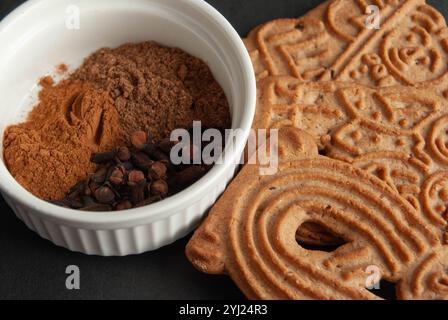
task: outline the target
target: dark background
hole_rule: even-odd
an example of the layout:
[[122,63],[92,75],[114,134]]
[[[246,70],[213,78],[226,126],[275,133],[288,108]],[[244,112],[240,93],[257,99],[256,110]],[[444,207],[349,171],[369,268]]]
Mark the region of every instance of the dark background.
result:
[[[188,239],[180,240],[175,244],[157,251],[135,256],[116,258],[93,257],[71,252],[42,239],[26,227],[22,222],[18,220],[0,196],[0,299],[244,299],[242,295],[229,278],[221,276],[209,276],[198,272],[189,264],[184,255],[184,248]],[[300,16],[320,4],[322,0],[207,0],[216,8],[232,23],[241,36],[245,36],[251,29],[259,24],[276,18]],[[81,290],[70,291],[65,288],[65,270],[68,265],[78,265],[81,271]],[[16,7],[26,1],[20,0],[0,0],[0,20]],[[433,0],[428,2],[448,17],[448,0]]]

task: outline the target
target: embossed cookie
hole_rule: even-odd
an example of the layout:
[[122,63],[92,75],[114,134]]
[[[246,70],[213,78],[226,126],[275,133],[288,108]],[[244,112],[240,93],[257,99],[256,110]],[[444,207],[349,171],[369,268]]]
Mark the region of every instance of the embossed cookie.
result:
[[[290,75],[302,81],[327,81],[331,80],[355,82],[371,86],[390,86],[399,84],[412,85],[429,82],[436,83],[442,82],[447,79],[448,55],[448,31],[444,17],[436,10],[421,0],[330,0],[299,19],[281,19],[272,21],[254,29],[245,40],[246,46],[252,58],[258,80],[271,76]],[[380,29],[370,29],[365,26],[368,18],[366,13],[368,5],[377,5],[380,10],[381,24]]]
[[[448,95],[442,90],[427,88],[402,87],[372,88],[353,84],[332,82],[306,83],[291,77],[271,77],[259,82],[257,110],[253,128],[278,128],[286,126],[293,126],[309,133],[313,137],[321,152],[334,159],[343,160],[376,176],[385,182],[412,205],[422,217],[426,217],[441,228],[448,228]],[[328,242],[319,240],[319,233],[308,229],[308,235],[302,234],[299,238],[309,243]]]
[[[344,162],[320,156],[311,136],[294,128],[284,128],[280,130],[279,146],[280,160],[277,175],[259,176],[259,165],[246,165],[211,211],[209,216],[190,241],[186,250],[188,258],[198,270],[213,274],[228,274],[249,299],[379,299],[376,295],[367,289],[369,270],[375,269],[383,279],[397,284],[397,295],[399,299],[448,299],[448,246],[440,244],[444,231],[417,210],[386,183],[365,171]],[[303,224],[312,222],[343,238],[345,243],[332,252],[313,251],[305,248],[296,242],[296,232]]]

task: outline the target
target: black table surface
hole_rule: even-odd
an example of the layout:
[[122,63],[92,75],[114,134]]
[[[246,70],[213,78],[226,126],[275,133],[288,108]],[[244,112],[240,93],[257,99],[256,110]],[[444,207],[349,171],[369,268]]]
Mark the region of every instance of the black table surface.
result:
[[[196,271],[185,258],[184,249],[189,237],[178,241],[172,245],[156,251],[134,256],[105,258],[74,253],[54,245],[38,236],[17,219],[4,201],[0,196],[0,299],[245,299],[229,278],[222,276],[209,276]],[[298,17],[320,4],[323,0],[207,0],[232,23],[241,36],[245,36],[254,26],[274,18],[291,17]],[[65,270],[68,265],[77,265],[81,272],[81,290],[67,291],[65,284],[66,277]],[[26,1],[20,0],[0,0],[0,20],[16,7]],[[428,2],[448,17],[448,0],[433,0]]]

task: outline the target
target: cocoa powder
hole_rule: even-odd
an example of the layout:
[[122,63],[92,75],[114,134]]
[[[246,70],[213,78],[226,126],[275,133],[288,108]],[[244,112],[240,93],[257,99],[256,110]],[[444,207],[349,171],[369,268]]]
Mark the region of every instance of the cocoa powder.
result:
[[127,44],[115,49],[101,49],[86,59],[82,67],[75,72],[72,77],[79,80],[90,83],[97,88],[110,92],[122,121],[122,125],[128,137],[135,131],[143,130],[151,133],[156,141],[166,137],[176,128],[190,128],[194,120],[201,120],[204,127],[221,128],[228,128],[230,124],[230,115],[228,102],[222,89],[213,76],[209,68],[203,61],[188,54],[180,49],[163,47],[153,42],[146,42],[137,44]]

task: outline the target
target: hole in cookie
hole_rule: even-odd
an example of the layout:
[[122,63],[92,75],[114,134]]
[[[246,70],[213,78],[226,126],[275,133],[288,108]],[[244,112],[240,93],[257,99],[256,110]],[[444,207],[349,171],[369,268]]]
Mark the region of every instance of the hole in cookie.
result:
[[377,289],[369,289],[370,292],[379,297],[383,299],[390,300],[397,300],[396,291],[396,284],[392,282],[382,279],[379,284],[379,288]]
[[319,152],[319,155],[323,156],[327,156],[328,152],[327,154],[327,150],[323,149],[319,149],[318,154]]
[[314,251],[318,251],[327,252],[329,253],[335,251],[341,246],[344,244],[340,244],[330,245],[331,244],[323,245],[308,244],[306,243],[301,241],[297,241],[300,246],[307,250]]
[[298,229],[296,233],[296,240],[298,244],[302,247],[307,250],[315,251],[332,252],[349,242],[344,239],[338,235],[333,232],[323,225],[316,222],[309,221],[302,224]]
[[306,27],[302,24],[300,23],[298,24],[294,27],[298,30],[303,31],[305,28]]

